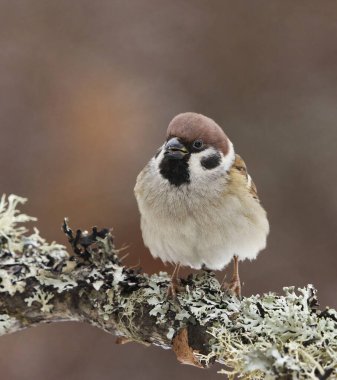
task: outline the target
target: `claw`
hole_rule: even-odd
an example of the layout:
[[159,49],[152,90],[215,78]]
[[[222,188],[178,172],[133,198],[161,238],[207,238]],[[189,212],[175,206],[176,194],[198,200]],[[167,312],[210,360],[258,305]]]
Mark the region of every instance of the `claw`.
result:
[[180,263],[176,264],[176,265],[172,274],[171,280],[169,286],[167,290],[167,297],[170,298],[175,299],[177,294],[178,291],[179,293],[179,282],[178,275],[180,267]]
[[183,288],[180,284],[180,282],[178,278],[174,278],[176,279],[172,279],[167,289],[167,297],[172,299],[176,299],[177,295],[177,293],[181,292],[183,289]]

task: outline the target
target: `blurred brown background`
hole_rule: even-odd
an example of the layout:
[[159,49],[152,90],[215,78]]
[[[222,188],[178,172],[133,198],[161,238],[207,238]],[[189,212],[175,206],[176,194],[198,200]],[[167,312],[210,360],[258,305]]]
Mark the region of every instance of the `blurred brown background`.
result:
[[[23,211],[40,218],[37,225],[44,237],[66,243],[59,227],[63,217],[69,215],[72,227],[114,226],[117,247],[129,245],[128,265],[140,263],[145,271],[154,272],[163,268],[161,263],[152,259],[142,244],[137,206],[132,192],[136,175],[162,142],[167,124],[175,114],[185,111],[196,111],[212,117],[223,127],[247,162],[271,221],[271,233],[267,250],[255,262],[243,264],[241,274],[245,284],[243,294],[268,291],[280,291],[284,285],[302,286],[312,282],[318,287],[321,305],[337,306],[336,250],[337,212],[336,142],[337,138],[337,3],[332,1],[255,1],[191,0],[187,1],[135,0],[70,1],[66,0],[0,0],[0,193],[14,193],[30,198]],[[172,352],[132,344],[121,346],[114,345],[114,338],[93,327],[72,323],[40,327],[0,338],[0,370],[2,379],[25,380],[64,379],[79,380],[183,378],[188,379],[220,378],[215,369],[203,371],[177,364]]]

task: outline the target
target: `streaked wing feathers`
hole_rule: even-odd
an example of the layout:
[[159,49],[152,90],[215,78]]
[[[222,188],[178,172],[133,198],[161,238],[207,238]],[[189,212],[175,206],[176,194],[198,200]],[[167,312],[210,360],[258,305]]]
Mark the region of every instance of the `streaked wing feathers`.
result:
[[235,154],[235,160],[232,166],[232,170],[235,170],[236,173],[238,173],[244,177],[246,182],[249,193],[258,201],[259,201],[258,195],[257,193],[257,189],[250,175],[248,174],[246,165],[243,159],[237,154]]

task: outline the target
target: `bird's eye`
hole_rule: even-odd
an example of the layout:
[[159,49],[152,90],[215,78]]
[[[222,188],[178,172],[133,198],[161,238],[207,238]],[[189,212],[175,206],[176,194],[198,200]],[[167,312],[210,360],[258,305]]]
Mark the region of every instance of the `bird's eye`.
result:
[[193,148],[198,149],[196,150],[200,150],[203,146],[203,141],[200,139],[196,140],[195,140],[193,144]]

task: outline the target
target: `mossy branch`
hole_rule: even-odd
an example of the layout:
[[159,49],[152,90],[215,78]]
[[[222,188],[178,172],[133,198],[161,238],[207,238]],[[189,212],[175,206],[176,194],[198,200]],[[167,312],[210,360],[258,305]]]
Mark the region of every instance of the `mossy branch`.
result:
[[318,312],[316,290],[310,285],[296,293],[293,287],[284,288],[284,295],[280,296],[271,293],[260,296],[256,295],[239,300],[224,293],[219,283],[212,273],[204,272],[181,280],[183,289],[175,299],[167,298],[167,290],[170,280],[166,272],[149,276],[139,271],[123,266],[108,229],[98,231],[95,227],[90,234],[78,230],[74,235],[65,221],[63,228],[72,247],[72,253],[68,254],[64,246],[54,243],[48,244],[36,230],[29,236],[22,223],[34,219],[18,212],[16,205],[26,200],[13,196],[0,200],[0,335],[42,323],[68,320],[86,322],[118,336],[120,342],[132,341],[172,348],[181,362],[202,367],[208,366],[215,362],[223,364],[222,372],[233,378],[238,375],[246,379],[337,379],[337,312],[331,308]]

